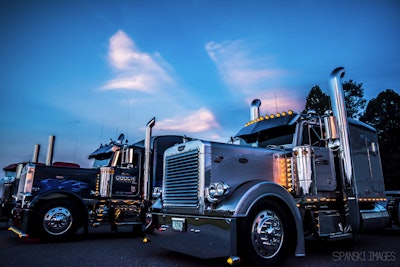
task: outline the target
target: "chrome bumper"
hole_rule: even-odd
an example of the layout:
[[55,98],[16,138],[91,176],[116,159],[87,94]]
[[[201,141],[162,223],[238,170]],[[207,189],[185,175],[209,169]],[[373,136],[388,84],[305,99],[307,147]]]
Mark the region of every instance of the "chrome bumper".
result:
[[236,218],[221,218],[193,216],[172,215],[160,214],[155,214],[159,223],[159,227],[154,230],[151,240],[159,246],[169,250],[201,258],[213,258],[237,255]]

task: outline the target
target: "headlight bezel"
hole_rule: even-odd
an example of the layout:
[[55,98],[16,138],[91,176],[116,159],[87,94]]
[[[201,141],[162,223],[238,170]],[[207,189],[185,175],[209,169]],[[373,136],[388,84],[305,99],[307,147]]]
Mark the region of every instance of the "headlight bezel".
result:
[[153,186],[152,195],[153,199],[157,199],[161,197],[162,195],[163,190],[161,186],[155,186],[154,188]]
[[228,193],[229,195],[229,185],[224,182],[213,182],[215,183],[211,183],[208,187],[207,186],[205,191],[207,200],[211,203],[216,203],[221,200],[222,197],[227,195]]

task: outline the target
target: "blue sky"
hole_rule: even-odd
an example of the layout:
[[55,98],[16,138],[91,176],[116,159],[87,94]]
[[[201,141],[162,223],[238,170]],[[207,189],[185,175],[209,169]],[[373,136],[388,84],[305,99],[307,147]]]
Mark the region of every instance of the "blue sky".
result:
[[261,113],[272,113],[290,109],[303,111],[306,96],[313,86],[318,85],[327,93],[327,81],[330,71],[339,66],[346,67],[345,81],[351,79],[362,84],[367,101],[383,90],[392,89],[399,93],[400,83],[400,2],[396,0],[346,0],[248,1],[206,0],[138,1],[68,1],[64,0],[12,1],[0,1],[0,89],[1,105],[0,162],[2,168],[8,164],[32,159],[34,144],[41,144],[40,161],[44,162],[49,134],[56,136],[54,161],[72,161],[88,167],[87,155],[96,147],[123,132],[131,142],[144,139],[144,124],[155,115],[157,122],[154,134],[178,134],[225,142],[249,120],[249,104],[255,97],[262,100]]

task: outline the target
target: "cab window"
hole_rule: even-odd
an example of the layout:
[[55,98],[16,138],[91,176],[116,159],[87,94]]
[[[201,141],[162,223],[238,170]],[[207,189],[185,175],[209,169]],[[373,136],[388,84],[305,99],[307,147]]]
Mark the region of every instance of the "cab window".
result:
[[304,123],[302,129],[301,145],[308,145],[321,147],[325,147],[326,145],[325,139],[324,141],[323,138],[323,133],[321,129],[320,125],[312,124]]

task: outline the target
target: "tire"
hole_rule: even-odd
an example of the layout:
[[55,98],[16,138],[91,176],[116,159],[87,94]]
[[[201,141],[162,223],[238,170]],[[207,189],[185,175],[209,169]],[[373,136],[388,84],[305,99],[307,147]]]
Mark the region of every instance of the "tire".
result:
[[293,228],[290,223],[289,218],[282,207],[272,200],[265,199],[260,201],[254,205],[246,219],[242,222],[242,226],[239,235],[239,242],[238,246],[239,250],[239,254],[247,266],[276,266],[281,265],[291,249],[294,248],[294,233]]
[[38,233],[40,238],[45,240],[56,241],[68,239],[74,235],[81,224],[79,217],[79,212],[75,207],[72,202],[64,199],[57,199],[44,204],[38,211],[36,220]]

